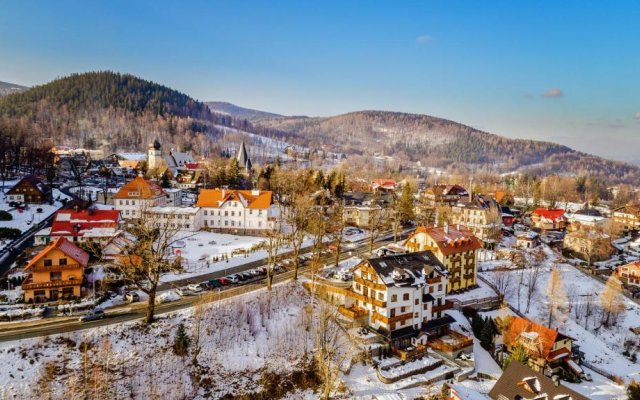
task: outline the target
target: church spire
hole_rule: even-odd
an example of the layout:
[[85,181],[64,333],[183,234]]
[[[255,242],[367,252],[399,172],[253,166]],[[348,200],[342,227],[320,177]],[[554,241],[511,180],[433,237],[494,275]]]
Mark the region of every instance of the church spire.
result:
[[238,162],[239,165],[243,168],[249,173],[250,173],[252,166],[252,164],[247,151],[246,148],[244,141],[242,141],[236,158]]

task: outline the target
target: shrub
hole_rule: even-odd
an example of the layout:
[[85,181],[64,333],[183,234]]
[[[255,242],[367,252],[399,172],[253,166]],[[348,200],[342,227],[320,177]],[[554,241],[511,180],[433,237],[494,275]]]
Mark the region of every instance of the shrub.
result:
[[173,349],[175,354],[179,356],[184,356],[188,354],[188,350],[190,343],[190,339],[187,334],[183,323],[180,323],[177,328],[176,335],[174,340]]
[[22,232],[18,229],[14,228],[0,227],[0,239],[14,239],[20,236]]
[[0,210],[0,221],[10,221],[13,219],[12,215],[8,212],[3,210]]

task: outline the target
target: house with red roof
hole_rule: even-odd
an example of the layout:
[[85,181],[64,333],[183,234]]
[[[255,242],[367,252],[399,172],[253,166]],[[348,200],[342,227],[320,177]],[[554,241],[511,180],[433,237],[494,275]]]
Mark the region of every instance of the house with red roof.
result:
[[90,208],[83,210],[71,210],[67,209],[58,211],[53,219],[52,226],[37,233],[35,239],[36,244],[46,244],[60,237],[64,237],[75,243],[79,243],[87,241],[92,241],[104,244],[117,234],[121,223],[120,211],[116,210],[103,210]]
[[81,288],[85,269],[89,260],[89,254],[64,237],[59,237],[31,259],[23,271],[27,276],[22,285],[26,303],[75,299],[81,297]]
[[165,206],[167,201],[166,193],[163,190],[157,183],[138,176],[120,188],[114,197],[114,203],[116,210],[120,210],[122,218],[127,219],[140,218],[145,210],[150,207],[154,207]]
[[202,189],[195,206],[201,209],[202,226],[207,229],[225,232],[262,233],[266,230],[271,228],[277,211],[273,205],[272,191],[216,189]]
[[617,267],[616,272],[617,277],[624,283],[630,286],[640,287],[640,261],[636,261],[622,266]]
[[389,179],[376,179],[372,182],[371,187],[372,191],[377,191],[375,190],[387,192],[391,191],[395,191],[396,186],[397,182],[393,179],[387,178]]
[[418,227],[404,243],[405,248],[411,252],[426,251],[431,251],[445,267],[449,273],[447,285],[447,293],[466,289],[476,284],[477,264],[477,253],[483,246],[482,242],[474,235],[470,229],[462,225],[452,226],[446,225],[442,227]]
[[565,230],[567,226],[567,218],[565,215],[565,210],[561,209],[552,209],[538,208],[531,214],[532,227],[541,231],[554,230]]
[[528,364],[533,370],[543,373],[548,370],[556,371],[559,367],[564,371],[567,377],[580,377],[583,371],[579,364],[580,356],[579,347],[574,344],[574,339],[561,333],[557,330],[551,329],[527,319],[518,317],[508,317],[508,325],[503,333],[503,342],[507,352],[512,352],[516,346],[520,346],[525,350],[528,356]]

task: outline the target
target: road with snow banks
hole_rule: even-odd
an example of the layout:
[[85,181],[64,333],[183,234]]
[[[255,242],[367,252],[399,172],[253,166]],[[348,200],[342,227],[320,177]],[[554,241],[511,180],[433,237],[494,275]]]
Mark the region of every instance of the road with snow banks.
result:
[[[111,308],[105,311],[106,319],[84,322],[80,322],[77,317],[57,317],[3,324],[0,325],[0,342],[6,342],[71,332],[107,326],[113,324],[143,319],[146,315],[146,301]],[[155,310],[156,316],[173,312],[192,307],[207,293],[207,301],[214,302],[266,288],[266,279],[262,277],[248,283],[232,285],[211,291],[207,291],[196,295],[183,297],[177,301],[156,305]],[[241,272],[265,265],[265,260],[258,260],[220,272],[195,277],[162,285],[163,291],[190,283],[201,282],[231,274]],[[357,243],[357,247],[341,251],[340,261],[353,257],[361,257],[368,254],[369,246],[368,239]],[[276,274],[273,278],[273,284],[283,283],[293,278],[294,270],[289,270]],[[388,235],[375,241],[374,249],[393,243]],[[321,264],[332,263],[336,257],[332,255],[320,259]],[[298,275],[309,274],[310,266],[300,266]],[[398,239],[402,240],[408,236],[408,231],[398,235]]]

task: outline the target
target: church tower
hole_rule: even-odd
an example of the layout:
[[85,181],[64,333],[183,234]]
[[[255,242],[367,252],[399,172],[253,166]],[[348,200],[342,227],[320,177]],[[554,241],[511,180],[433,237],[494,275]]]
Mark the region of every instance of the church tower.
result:
[[156,138],[153,143],[149,144],[147,158],[147,170],[153,170],[159,168],[161,165],[162,156],[161,145],[158,139]]
[[236,158],[240,167],[245,169],[246,173],[250,175],[251,173],[252,168],[252,164],[245,146],[244,141],[242,141]]

